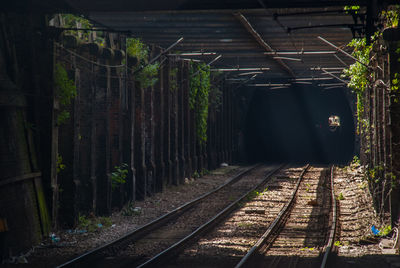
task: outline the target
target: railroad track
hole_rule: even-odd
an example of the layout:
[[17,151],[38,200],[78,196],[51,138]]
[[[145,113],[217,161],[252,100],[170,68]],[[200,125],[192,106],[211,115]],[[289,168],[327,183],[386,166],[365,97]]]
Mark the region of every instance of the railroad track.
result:
[[332,248],[335,235],[336,223],[336,202],[333,185],[333,166],[329,172],[326,169],[321,171],[315,168],[308,172],[309,176],[301,175],[302,179],[298,184],[290,200],[281,211],[278,216],[263,235],[234,268],[247,267],[326,267],[329,254]]
[[[163,266],[168,268],[177,267],[280,267],[325,267],[330,250],[333,246],[335,225],[329,223],[337,219],[331,216],[330,211],[331,202],[335,203],[333,188],[329,183],[329,170],[320,168],[311,168],[307,166],[303,168],[290,168],[282,171],[268,182],[265,189],[233,214],[223,223],[206,236],[202,238],[195,244],[185,249],[179,256]],[[326,254],[322,257],[324,250]]]
[[206,229],[213,225],[225,215],[237,207],[240,200],[244,199],[246,195],[270,178],[281,167],[261,166],[252,166],[233,177],[226,183],[214,190],[198,198],[179,207],[173,211],[134,231],[120,238],[84,254],[58,266],[59,267],[122,267],[149,266],[158,263],[172,254],[190,240],[197,236]]

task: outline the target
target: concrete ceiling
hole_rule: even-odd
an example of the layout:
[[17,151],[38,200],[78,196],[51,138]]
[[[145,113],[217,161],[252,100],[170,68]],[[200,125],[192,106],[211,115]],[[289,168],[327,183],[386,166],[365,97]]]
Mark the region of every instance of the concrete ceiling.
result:
[[[326,71],[336,73],[347,64],[351,64],[353,60],[345,56],[318,38],[320,36],[332,43],[343,48],[353,37],[353,31],[356,35],[358,30],[362,30],[363,25],[358,16],[356,22],[352,15],[343,12],[343,7],[324,7],[318,8],[251,9],[247,10],[156,11],[120,12],[90,12],[89,17],[99,23],[117,30],[129,31],[132,37],[140,38],[147,43],[157,45],[166,48],[182,37],[185,39],[174,48],[176,54],[194,52],[216,53],[208,56],[194,56],[184,55],[179,57],[200,59],[209,62],[217,56],[222,55],[220,59],[212,64],[213,68],[270,68],[258,76],[254,83],[260,83],[316,77],[321,78],[327,83],[336,83],[341,82],[329,75]],[[324,72],[317,68],[326,68]],[[300,80],[304,82],[309,80]]]

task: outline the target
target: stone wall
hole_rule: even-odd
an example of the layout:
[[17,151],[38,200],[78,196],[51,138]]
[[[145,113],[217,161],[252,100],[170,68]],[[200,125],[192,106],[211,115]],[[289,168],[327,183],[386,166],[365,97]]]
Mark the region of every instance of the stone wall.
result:
[[52,72],[52,43],[48,33],[43,32],[41,16],[28,14],[0,13],[0,22],[1,26],[0,37],[0,187],[0,219],[7,227],[0,230],[0,258],[25,250],[40,241],[43,236],[47,236],[50,230],[50,218],[47,207],[45,194],[51,188],[46,179],[49,173],[49,165],[45,159],[49,159],[51,127],[49,123],[51,118],[52,96],[51,86]]

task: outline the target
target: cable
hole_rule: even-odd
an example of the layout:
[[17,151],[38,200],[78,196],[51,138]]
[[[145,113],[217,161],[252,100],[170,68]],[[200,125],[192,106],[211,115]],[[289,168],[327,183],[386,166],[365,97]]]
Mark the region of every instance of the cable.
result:
[[117,68],[121,68],[126,66],[125,64],[117,65],[111,65],[101,64],[86,58],[73,51],[66,48],[62,45],[56,42],[54,43],[61,48],[62,48],[75,56],[80,58],[86,61],[96,65],[104,67]]

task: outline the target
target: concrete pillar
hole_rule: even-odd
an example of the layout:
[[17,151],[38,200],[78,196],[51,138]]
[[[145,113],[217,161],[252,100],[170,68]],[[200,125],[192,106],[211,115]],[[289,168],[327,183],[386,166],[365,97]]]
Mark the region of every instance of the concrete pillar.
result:
[[165,175],[166,177],[165,184],[172,184],[172,172],[171,149],[171,115],[170,117],[171,111],[171,99],[169,85],[170,61],[169,59],[165,65],[164,63],[163,78],[163,84],[164,108],[163,112],[164,130],[163,136],[164,136],[163,148],[164,148],[163,152],[165,168]]
[[177,76],[178,85],[176,94],[177,94],[178,101],[177,105],[178,111],[177,110],[178,120],[177,124],[178,130],[178,158],[178,171],[179,169],[178,179],[180,184],[184,183],[185,173],[185,167],[184,134],[185,130],[184,111],[184,82],[185,79],[184,74],[184,61],[180,61],[179,64]]
[[145,124],[144,101],[144,90],[140,83],[136,82],[135,85],[135,106],[136,110],[135,123],[135,144],[136,176],[136,195],[138,200],[142,200],[146,197],[147,181],[146,177],[147,171],[146,172],[145,153]]
[[154,109],[155,141],[155,152],[155,172],[154,176],[155,180],[155,192],[162,192],[164,187],[165,175],[164,152],[164,136],[166,133],[164,130],[165,125],[164,120],[165,120],[164,109],[164,93],[165,87],[164,81],[165,77],[164,76],[165,68],[161,66],[159,73],[158,81],[155,87],[154,96],[154,103],[155,101]]
[[189,63],[184,60],[183,71],[183,75],[184,79],[182,83],[183,83],[183,116],[184,126],[183,130],[184,132],[183,136],[184,142],[184,147],[185,167],[185,177],[191,178],[190,177],[192,174],[192,159],[190,142],[191,132],[190,112],[189,101],[189,89],[190,91],[189,84]]

